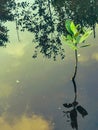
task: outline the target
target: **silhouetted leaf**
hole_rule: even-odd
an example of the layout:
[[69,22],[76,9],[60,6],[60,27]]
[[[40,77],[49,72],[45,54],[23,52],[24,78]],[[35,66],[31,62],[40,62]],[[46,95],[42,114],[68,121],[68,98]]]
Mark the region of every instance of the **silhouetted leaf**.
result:
[[88,115],[88,113],[83,107],[79,105],[78,107],[77,105],[77,110],[82,116],[83,117],[87,115]]
[[77,129],[78,128],[77,117],[77,113],[76,109],[73,109],[73,111],[72,109],[70,113],[71,125],[73,129],[76,128]]
[[68,104],[66,103],[62,105],[67,108],[73,107],[72,106],[72,104],[70,103]]
[[72,105],[76,107],[78,104],[77,100],[76,102],[75,100],[72,104],[74,104]]
[[76,120],[77,116],[77,112],[76,109],[72,109],[70,112],[70,117],[72,121]]

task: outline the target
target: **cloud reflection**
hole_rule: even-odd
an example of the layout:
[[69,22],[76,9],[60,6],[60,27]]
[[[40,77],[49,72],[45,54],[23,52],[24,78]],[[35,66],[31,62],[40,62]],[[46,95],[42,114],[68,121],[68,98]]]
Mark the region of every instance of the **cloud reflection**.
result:
[[81,55],[81,57],[80,55],[78,59],[79,61],[79,62],[83,63],[89,61],[90,60],[88,56]]
[[32,115],[32,117],[27,117],[29,116],[23,115],[20,119],[16,119],[16,117],[13,121],[13,123],[8,123],[8,121],[6,119],[5,115],[4,115],[0,117],[0,130],[53,130],[53,127],[51,126],[51,122],[46,120],[41,116],[36,115]]
[[94,52],[96,53],[93,53],[92,58],[93,59],[97,61],[98,61],[98,52]]
[[19,58],[23,56],[25,52],[25,48],[27,44],[18,45],[20,44],[16,45],[18,44],[14,44],[14,46],[10,46],[7,48],[7,52],[10,56],[11,55],[16,58]]
[[10,96],[13,91],[13,87],[9,85],[1,85],[0,88],[0,98],[5,98]]

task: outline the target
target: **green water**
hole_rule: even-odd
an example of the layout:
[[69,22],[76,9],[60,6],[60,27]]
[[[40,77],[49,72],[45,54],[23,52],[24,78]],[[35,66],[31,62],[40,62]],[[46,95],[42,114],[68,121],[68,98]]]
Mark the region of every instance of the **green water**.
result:
[[[65,103],[69,103],[73,102],[74,98],[74,92],[73,85],[71,79],[73,75],[74,71],[74,54],[72,50],[68,46],[64,45],[66,55],[64,60],[61,60],[59,56],[55,62],[53,59],[48,59],[44,57],[39,53],[38,58],[34,59],[32,57],[34,50],[34,46],[32,43],[33,34],[26,32],[19,32],[20,42],[19,42],[17,37],[17,33],[15,29],[15,24],[8,22],[7,25],[10,29],[9,36],[10,41],[6,48],[0,47],[0,66],[1,64],[0,71],[0,130],[72,130],[71,125],[70,127],[70,122],[67,122],[67,118],[64,115],[63,111],[65,111],[63,104]],[[78,120],[79,130],[98,130],[98,89],[98,43],[97,45],[98,37],[98,24],[96,27],[96,36],[97,37],[93,38],[93,34],[87,39],[86,43],[90,43],[92,46],[78,50],[78,59],[79,61],[78,66],[78,70],[76,80],[78,93],[77,94],[77,99],[80,105],[84,107],[87,110],[88,114],[84,119],[78,113]]]

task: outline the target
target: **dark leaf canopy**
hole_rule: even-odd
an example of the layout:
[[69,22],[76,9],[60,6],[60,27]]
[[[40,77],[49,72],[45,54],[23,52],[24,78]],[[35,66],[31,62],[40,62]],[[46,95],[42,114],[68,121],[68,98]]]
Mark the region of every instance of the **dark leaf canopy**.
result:
[[14,0],[0,0],[0,46],[5,46],[5,43],[8,42],[8,34],[7,36],[8,31],[7,27],[3,24],[8,21],[13,21],[14,19],[14,17],[12,13],[13,8],[15,5],[15,4]]
[[[18,20],[18,25],[21,26],[21,30],[24,31],[25,29],[33,33],[35,37],[34,41],[36,44],[36,48],[35,55],[32,57],[36,57],[37,55],[37,51],[41,52],[42,53],[47,57],[49,58],[52,56],[53,56],[55,60],[56,56],[60,54],[63,59],[64,57],[64,50],[62,47],[61,36],[62,34],[66,35],[65,22],[65,20],[70,19],[74,21],[76,25],[77,24],[80,24],[82,29],[83,26],[90,27],[93,29],[94,33],[94,38],[95,36],[95,26],[98,21],[98,4],[97,0],[92,0],[94,1],[88,0],[83,1],[75,0],[61,0],[63,1],[57,0],[35,0],[34,3],[25,3],[27,2],[18,3],[17,9],[20,7],[22,11],[21,10],[20,15],[18,11],[18,17],[17,22]],[[17,18],[17,13],[16,16]]]
[[[52,57],[53,57],[55,60],[57,55],[61,55],[62,59],[64,58],[64,50],[62,46],[61,37],[62,34],[66,35],[67,33],[65,27],[65,22],[68,18],[69,19],[73,20],[75,24],[78,24],[78,22],[81,26],[81,28],[85,26],[87,27],[91,27],[93,29],[94,33],[94,38],[95,36],[95,27],[97,22],[98,24],[98,1],[96,0],[85,0],[85,3],[84,0],[37,0],[33,1],[35,2],[29,3],[25,2],[17,3],[16,4],[14,0],[1,0],[0,3],[0,23],[1,29],[3,25],[4,27],[4,22],[9,21],[16,21],[16,23],[18,27],[22,31],[28,30],[30,32],[34,35],[33,43],[36,43],[34,58],[37,57],[37,53],[39,52],[43,54],[45,56],[49,58]],[[4,44],[7,40],[8,42],[7,31],[5,27],[5,33],[3,40],[1,40],[3,46],[3,41],[4,39]],[[4,32],[0,31],[1,32],[0,35],[3,34],[4,34]]]

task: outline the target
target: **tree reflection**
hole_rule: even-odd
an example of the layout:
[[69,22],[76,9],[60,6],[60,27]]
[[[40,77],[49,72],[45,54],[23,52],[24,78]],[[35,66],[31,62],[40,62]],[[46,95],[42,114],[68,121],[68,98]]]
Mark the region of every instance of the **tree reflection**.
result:
[[[35,2],[29,4],[26,2],[18,3],[16,7],[16,8],[18,11],[15,15],[17,19],[17,24],[21,27],[21,31],[24,31],[25,29],[34,34],[35,39],[33,40],[36,45],[36,49],[35,53],[33,57],[37,57],[37,52],[38,52],[42,53],[45,57],[49,58],[53,57],[55,60],[57,55],[61,55],[62,59],[64,58],[65,54],[64,55],[64,50],[62,46],[61,37],[62,34],[66,35],[65,22],[66,19],[70,19],[72,20],[77,24],[79,23],[81,26],[81,28],[85,26],[88,27],[92,27],[92,28],[94,32],[94,38],[95,36],[95,28],[96,24],[98,21],[98,4],[97,0],[92,0],[94,1],[88,0],[83,1],[75,0],[61,0],[63,1],[57,0],[35,0]],[[18,8],[22,8],[20,12]]]
[[95,36],[95,27],[97,22],[98,24],[98,4],[97,0],[85,0],[85,2],[82,0],[83,1],[75,0],[61,0],[63,1],[57,0],[35,0],[34,2],[30,3],[26,2],[22,2],[18,3],[13,0],[1,0],[0,7],[0,44],[1,46],[8,42],[8,31],[7,27],[5,27],[4,23],[8,21],[15,21],[16,23],[16,27],[18,40],[20,40],[19,37],[18,30],[24,31],[27,30],[33,34],[34,36],[33,42],[36,43],[35,52],[34,56],[33,54],[33,58],[37,57],[38,52],[42,53],[45,57],[49,58],[53,57],[55,61],[56,57],[56,56],[60,55],[62,59],[65,57],[64,49],[62,45],[61,36],[62,34],[66,36],[65,21],[66,19],[70,19],[74,21],[76,25],[77,24],[80,24],[82,29],[83,26],[92,27],[92,28],[94,32],[94,38]]
[[80,106],[77,100],[77,87],[75,79],[77,74],[78,60],[77,54],[77,50],[75,50],[75,60],[76,58],[75,69],[74,74],[72,78],[72,83],[73,83],[75,98],[74,96],[74,101],[71,103],[64,103],[63,106],[67,109],[69,110],[63,111],[65,117],[66,115],[69,120],[72,128],[78,130],[78,118],[77,120],[78,113],[82,115],[82,117],[84,117],[89,114],[88,113],[81,105]]
[[54,0],[52,4],[53,4],[53,5],[59,13],[59,16],[61,20],[62,18],[62,13],[63,15],[65,14],[68,19],[72,19],[76,24],[81,24],[82,27],[88,26],[89,28],[89,26],[92,27],[92,28],[94,32],[94,38],[95,36],[95,27],[97,22],[98,24],[98,1],[96,0],[84,0],[86,1],[82,0],[81,1],[79,0],[62,0],[62,2],[58,0]]
[[[46,57],[49,58],[53,57],[55,61],[57,55],[61,55],[62,59],[64,58],[64,49],[62,48],[62,44],[60,39],[60,35],[62,31],[59,30],[61,25],[58,26],[58,18],[57,13],[53,8],[50,0],[35,0],[35,2],[31,4],[26,2],[18,3],[16,7],[17,11],[16,13],[15,11],[15,19],[17,19],[17,23],[21,30],[22,31],[28,30],[29,32],[33,33],[34,37],[33,42],[36,43],[36,50],[34,56],[33,54],[33,58],[37,57],[37,51],[41,53]],[[61,28],[65,31],[62,32],[66,33],[65,28]],[[18,9],[21,8],[21,11]]]
[[[53,57],[55,61],[57,55],[61,55],[62,59],[64,58],[65,54],[64,55],[64,50],[62,46],[62,43],[60,38],[62,34],[66,35],[65,22],[66,19],[70,19],[74,21],[76,24],[80,24],[81,28],[86,26],[87,27],[92,27],[94,34],[94,38],[95,36],[95,27],[97,22],[98,24],[98,0],[85,0],[85,3],[84,0],[56,0],[36,0],[32,3],[23,2],[19,3],[15,3],[15,1],[13,0],[1,0],[0,3],[0,46],[5,46],[5,43],[9,41],[8,36],[8,30],[6,26],[5,27],[5,22],[10,21],[16,21],[16,30],[21,29],[19,30],[24,31],[26,30],[34,34],[35,39],[33,40],[36,44],[36,50],[34,55],[33,56],[34,58],[37,57],[37,52],[38,52],[42,53],[45,57],[49,58]],[[72,82],[74,87],[74,91],[75,95],[74,100],[72,103],[64,103],[63,106],[68,109],[67,111],[63,111],[67,116],[70,119],[72,128],[74,128],[78,130],[78,126],[77,113],[79,113],[84,117],[88,114],[86,110],[80,105],[79,104],[77,100],[77,87],[75,79],[76,78],[77,70],[78,59],[77,56],[77,51],[75,51],[75,54],[76,62],[74,74],[72,78]],[[17,32],[18,39],[19,39],[18,30]]]
[[9,21],[13,21],[14,17],[12,13],[13,7],[15,3],[14,0],[1,0],[0,3],[0,46],[5,46],[5,43],[9,41],[8,36],[8,30],[6,26],[5,27],[5,22]]

